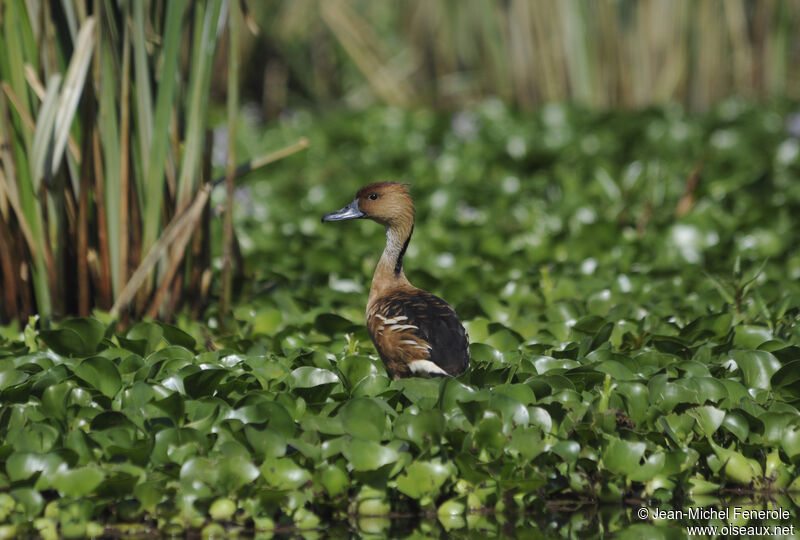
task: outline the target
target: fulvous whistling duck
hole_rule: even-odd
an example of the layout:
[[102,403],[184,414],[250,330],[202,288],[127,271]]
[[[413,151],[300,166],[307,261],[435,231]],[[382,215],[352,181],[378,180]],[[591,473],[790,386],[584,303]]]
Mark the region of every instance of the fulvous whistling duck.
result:
[[357,192],[355,200],[340,210],[322,216],[322,222],[362,218],[372,219],[386,228],[386,246],[376,268],[370,290],[366,311],[366,317],[368,332],[389,374],[396,379],[417,375],[438,376],[457,376],[468,368],[470,359],[468,336],[453,308],[439,297],[411,285],[404,273],[402,262],[414,228],[414,204],[404,183],[379,182],[366,185]]

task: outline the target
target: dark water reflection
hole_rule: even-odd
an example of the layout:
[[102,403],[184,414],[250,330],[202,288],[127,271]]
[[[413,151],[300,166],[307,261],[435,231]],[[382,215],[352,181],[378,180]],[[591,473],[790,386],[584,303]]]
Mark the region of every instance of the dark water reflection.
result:
[[442,517],[432,516],[376,517],[350,517],[347,522],[331,523],[322,530],[285,532],[273,538],[337,539],[342,538],[462,539],[495,538],[526,539],[561,538],[567,539],[608,538],[682,539],[688,536],[701,538],[718,537],[800,538],[800,522],[796,500],[784,495],[779,495],[766,499],[740,498],[723,501],[709,497],[678,505],[654,502],[642,505],[567,505],[543,504],[530,508],[523,514],[494,514]]

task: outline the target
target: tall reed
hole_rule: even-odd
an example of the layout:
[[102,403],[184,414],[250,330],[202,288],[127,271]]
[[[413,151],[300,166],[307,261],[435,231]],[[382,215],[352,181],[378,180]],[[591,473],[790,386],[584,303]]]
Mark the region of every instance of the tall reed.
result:
[[[38,313],[45,322],[67,314],[88,315],[95,307],[117,314],[168,316],[188,296],[198,308],[207,296],[210,271],[207,227],[202,223],[210,190],[207,115],[212,64],[224,30],[229,4],[221,0],[203,2],[139,0],[100,1],[66,0],[61,2],[0,0],[0,291],[0,323]],[[238,93],[238,72],[232,71],[229,91]],[[240,36],[234,31],[230,49],[238,50]],[[303,141],[289,150],[304,148]]]

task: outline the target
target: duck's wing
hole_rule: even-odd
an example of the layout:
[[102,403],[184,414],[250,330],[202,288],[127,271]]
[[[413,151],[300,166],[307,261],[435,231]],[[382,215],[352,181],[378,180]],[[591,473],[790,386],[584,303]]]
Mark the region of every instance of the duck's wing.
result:
[[373,311],[368,314],[368,329],[374,343],[389,372],[396,377],[403,377],[426,374],[430,376],[454,376],[462,373],[469,367],[469,342],[467,333],[452,307],[439,297],[419,289],[404,289],[388,294],[375,302]]

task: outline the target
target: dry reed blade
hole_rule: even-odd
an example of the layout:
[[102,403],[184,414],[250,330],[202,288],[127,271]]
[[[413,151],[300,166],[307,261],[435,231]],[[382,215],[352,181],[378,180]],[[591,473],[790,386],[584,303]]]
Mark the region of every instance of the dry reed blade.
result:
[[236,127],[238,119],[239,99],[239,34],[241,23],[240,11],[238,2],[234,1],[229,6],[228,45],[229,59],[228,66],[227,107],[228,151],[226,169],[226,190],[225,209],[223,217],[223,246],[222,253],[223,261],[221,275],[220,318],[221,326],[225,329],[225,323],[230,306],[232,291],[232,257],[234,236],[233,225],[233,202],[235,186],[236,162]]
[[208,183],[197,192],[191,205],[179,215],[174,217],[170,224],[166,227],[156,243],[152,246],[126,284],[109,312],[114,316],[118,315],[121,309],[129,303],[137,293],[142,284],[146,281],[155,265],[171,246],[175,240],[185,228],[193,229],[201,216],[203,208],[207,202],[211,187]]
[[[75,45],[73,56],[64,79],[58,103],[58,111],[56,115],[53,136],[54,140],[49,172],[52,176],[60,163],[65,148],[68,140],[70,130],[86,79],[89,64],[93,56],[95,33],[95,21],[94,17],[89,17],[83,24],[79,32]],[[39,181],[34,176],[34,182]]]
[[[309,146],[308,138],[302,137],[295,142],[285,147],[240,165],[236,168],[235,177],[239,178],[253,171],[279,160],[289,156],[306,148]],[[225,181],[226,177],[222,176],[215,179],[211,184],[215,186]]]
[[321,13],[323,19],[374,89],[377,94],[388,103],[398,105],[406,105],[411,103],[413,96],[413,90],[404,79],[396,78],[382,68],[386,63],[380,53],[381,45],[378,39],[366,21],[361,17],[346,3],[340,0],[329,0],[320,4]]

